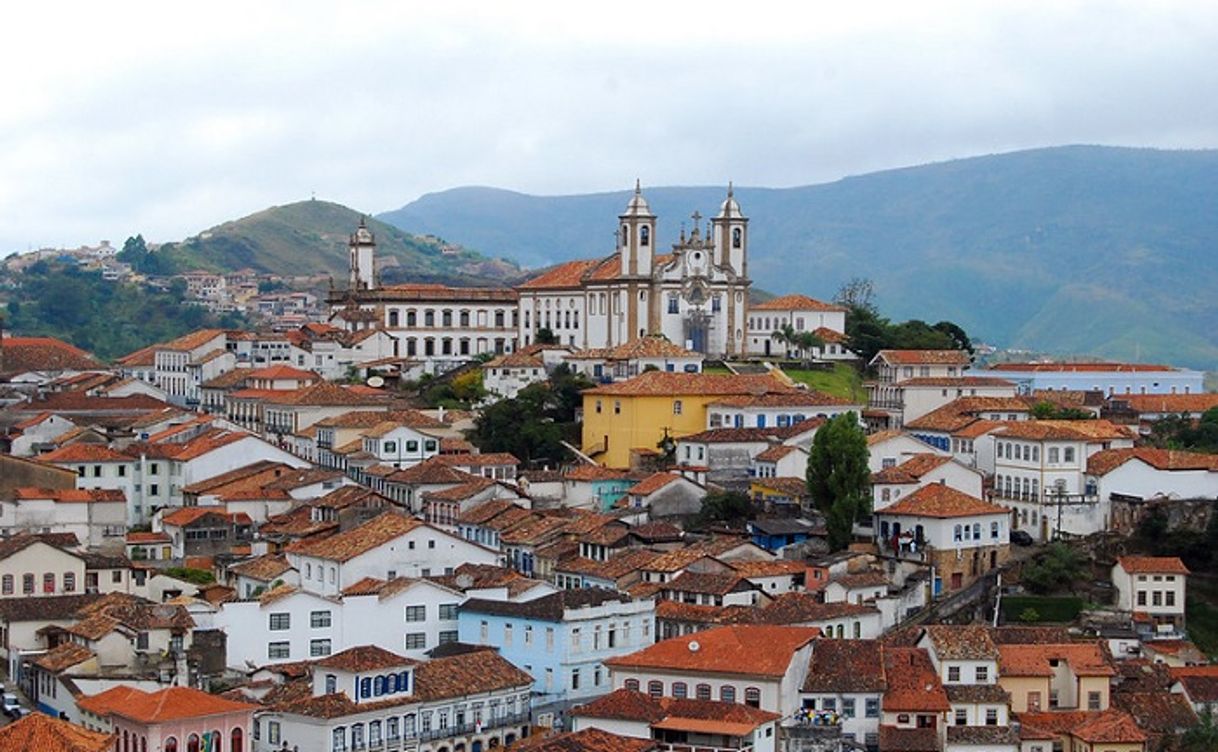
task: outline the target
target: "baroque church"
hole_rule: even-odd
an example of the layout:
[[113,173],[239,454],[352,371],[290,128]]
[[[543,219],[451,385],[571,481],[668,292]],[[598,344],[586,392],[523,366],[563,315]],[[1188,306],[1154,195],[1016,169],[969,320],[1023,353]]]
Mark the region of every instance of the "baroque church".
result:
[[748,224],[730,186],[717,214],[703,226],[701,214],[694,212],[691,232],[683,230],[669,253],[657,253],[657,220],[638,184],[618,222],[616,250],[606,257],[562,263],[512,289],[461,287],[433,284],[381,285],[376,269],[375,238],[363,222],[349,240],[350,265],[348,285],[330,292],[331,321],[351,331],[369,328],[382,329],[397,338],[399,356],[457,363],[479,354],[508,352],[534,343],[540,330],[549,329],[561,344],[577,349],[611,348],[641,336],[662,334],[671,342],[713,357],[738,357],[746,354],[750,279],[747,274]]
[[683,231],[669,253],[656,251],[657,220],[636,182],[635,192],[620,216],[615,253],[602,258],[566,262],[518,286],[520,313],[520,344],[529,345],[541,328],[550,329],[562,343],[580,349],[613,347],[640,336],[662,334],[672,342],[713,357],[742,356],[746,351],[746,328],[750,281],[747,273],[748,223],[730,187],[717,215],[702,228],[702,217],[695,212],[690,233]]

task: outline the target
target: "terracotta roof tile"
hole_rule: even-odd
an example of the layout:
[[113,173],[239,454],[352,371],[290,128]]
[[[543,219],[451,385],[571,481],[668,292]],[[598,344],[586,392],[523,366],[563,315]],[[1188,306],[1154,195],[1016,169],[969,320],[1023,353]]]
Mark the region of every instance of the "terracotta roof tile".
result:
[[770,624],[789,625],[814,624],[819,622],[851,616],[872,615],[878,613],[874,606],[864,604],[844,602],[824,603],[819,601],[815,594],[803,592],[791,592],[779,595],[769,604],[758,611],[756,618],[759,622]]
[[693,374],[659,371],[648,371],[628,380],[584,390],[585,395],[661,396],[678,395],[721,396],[762,393],[793,390],[779,379],[769,374],[726,375],[722,374]]
[[607,659],[603,663],[613,668],[631,668],[779,677],[785,674],[796,651],[818,636],[819,630],[815,628],[760,625],[734,625],[705,630],[693,635],[671,638],[631,654]]
[[859,405],[858,401],[844,398],[810,389],[797,389],[788,391],[770,392],[763,394],[735,395],[717,399],[708,404],[716,406],[747,407],[788,407],[792,408],[837,407]]
[[762,303],[750,306],[751,310],[758,311],[792,311],[844,312],[848,309],[841,306],[816,300],[801,294],[790,294],[771,299]]
[[538,734],[522,739],[511,747],[511,752],[652,752],[660,749],[659,743],[652,740],[619,735],[593,727],[579,731],[550,735]]
[[887,688],[881,644],[874,640],[843,640],[821,639],[814,642],[811,660],[802,691],[806,693],[849,693],[882,692]]
[[74,642],[63,642],[50,650],[36,657],[32,663],[49,672],[57,673],[95,657],[94,653],[84,646]]
[[949,518],[988,515],[1009,514],[1008,510],[1000,506],[983,501],[945,485],[933,483],[920,488],[887,507],[876,512],[881,515],[905,515],[938,518]]
[[1218,472],[1218,454],[1212,454],[1145,447],[1102,450],[1091,455],[1087,462],[1087,473],[1096,476],[1103,476],[1133,460],[1138,460],[1157,470],[1166,471],[1193,471],[1200,470]]
[[569,355],[570,359],[583,360],[597,360],[620,361],[640,359],[669,358],[685,358],[701,360],[704,356],[700,353],[692,351],[673,343],[661,335],[649,335],[633,338],[621,344],[608,348],[579,350]]
[[594,260],[579,260],[563,263],[546,270],[518,286],[522,290],[575,288],[579,287],[585,275],[604,260],[596,259]]
[[1107,372],[1130,373],[1170,372],[1179,370],[1170,366],[1153,364],[1139,364],[1100,362],[1078,363],[1059,363],[1043,362],[1041,363],[1000,363],[990,366],[990,370],[1028,372]]
[[41,455],[37,459],[43,462],[60,464],[84,462],[93,462],[97,463],[110,462],[129,463],[133,460],[130,456],[101,444],[75,443]]
[[323,668],[331,668],[351,672],[361,672],[391,668],[408,667],[418,665],[418,661],[398,655],[382,648],[372,645],[368,645],[349,648],[317,661],[316,665]]
[[1118,562],[1122,569],[1131,574],[1150,573],[1159,574],[1163,573],[1172,574],[1189,574],[1189,571],[1180,558],[1176,557],[1130,556],[1118,557]]
[[679,480],[683,477],[675,473],[667,472],[657,472],[632,486],[627,490],[627,494],[639,496],[647,496],[652,494],[672,483]]
[[91,731],[70,722],[51,717],[40,712],[34,712],[0,728],[0,750],[22,750],[30,752],[106,752],[115,746],[115,735]]
[[60,371],[64,370],[85,371],[103,369],[105,366],[83,350],[63,341],[50,337],[23,337],[3,336],[0,340],[0,348],[3,352],[3,357],[0,361],[5,373],[13,374],[35,371]]
[[905,379],[895,383],[895,387],[942,387],[955,388],[978,387],[1009,387],[1014,389],[1015,383],[1008,380],[996,377],[976,376],[969,375],[956,377],[917,377]]
[[301,555],[322,558],[341,562],[346,561],[396,539],[424,525],[421,521],[392,512],[386,512],[357,527],[317,541],[300,541],[291,545],[288,550]]
[[951,706],[937,673],[926,651],[914,648],[886,647],[883,652],[887,688],[883,696],[884,711],[902,712],[906,711],[941,712],[950,710]]
[[1005,438],[1011,438],[1042,441],[1047,440],[1071,440],[1095,442],[1117,439],[1132,439],[1135,435],[1126,427],[1117,425],[1105,420],[1030,420],[1011,422],[994,433]]
[[1115,408],[1122,402],[1135,412],[1142,413],[1157,413],[1180,414],[1203,413],[1218,406],[1218,393],[1195,393],[1191,394],[1137,395],[1113,395],[1108,402]]
[[121,705],[112,709],[110,713],[145,724],[162,723],[229,713],[250,713],[258,709],[257,705],[229,700],[193,688],[176,686],[149,693],[134,694]]
[[1066,660],[1075,674],[1082,676],[1114,676],[1116,672],[1111,665],[1111,660],[1100,642],[1081,642],[1061,644],[999,644],[999,676],[1053,676],[1053,670],[1048,661],[1055,660]]
[[268,554],[233,565],[228,568],[229,573],[265,582],[271,582],[292,569],[286,558],[282,555],[274,555]]
[[929,638],[939,659],[954,660],[997,661],[999,657],[999,650],[992,637],[992,631],[989,627],[977,625],[932,625],[926,627],[926,634]]
[[969,364],[968,354],[961,350],[929,350],[907,349],[889,349],[878,351],[876,358],[882,358],[894,365],[953,365],[960,366]]

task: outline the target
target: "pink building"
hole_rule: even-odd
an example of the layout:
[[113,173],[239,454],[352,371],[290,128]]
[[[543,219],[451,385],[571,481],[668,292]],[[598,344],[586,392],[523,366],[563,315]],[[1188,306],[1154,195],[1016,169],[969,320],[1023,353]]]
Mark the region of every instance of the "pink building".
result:
[[[108,715],[115,735],[115,752],[245,752],[251,748],[249,734],[256,705],[234,701],[187,687],[172,687],[149,693],[129,687],[121,702],[105,702],[102,697],[107,693],[78,701],[83,711],[100,711],[98,715]],[[90,700],[103,700],[95,710],[90,705]]]

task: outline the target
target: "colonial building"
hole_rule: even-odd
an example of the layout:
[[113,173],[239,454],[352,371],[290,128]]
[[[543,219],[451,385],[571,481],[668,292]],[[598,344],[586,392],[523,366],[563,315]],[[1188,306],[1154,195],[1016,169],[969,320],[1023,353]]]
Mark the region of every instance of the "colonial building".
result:
[[426,360],[434,370],[447,370],[480,354],[512,352],[515,348],[517,327],[517,292],[509,288],[454,287],[437,284],[412,284],[382,286],[376,268],[374,235],[362,221],[349,241],[350,268],[347,288],[331,290],[327,300],[333,320],[349,331],[382,328],[401,342],[397,356]]
[[714,356],[745,355],[749,281],[747,273],[748,223],[730,189],[718,213],[704,230],[701,215],[695,212],[690,233],[683,231],[669,254],[657,252],[656,219],[637,184],[635,191],[619,221],[616,250],[606,257],[563,263],[519,286],[518,338],[522,345],[532,344],[540,330],[549,329],[562,343],[580,348],[610,348],[638,337],[658,333],[688,349]]

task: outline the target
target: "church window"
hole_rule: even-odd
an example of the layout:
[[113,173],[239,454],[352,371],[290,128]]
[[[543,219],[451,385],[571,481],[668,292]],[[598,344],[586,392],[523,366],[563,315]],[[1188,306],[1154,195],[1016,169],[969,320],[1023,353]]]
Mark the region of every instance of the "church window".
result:
[[424,326],[429,328],[435,326],[435,316],[434,311],[430,310],[424,311]]
[[442,354],[448,355],[452,354],[452,339],[447,337],[442,339]]
[[721,309],[721,298],[718,294],[714,294],[711,299],[712,308],[712,312],[719,312]]
[[464,328],[470,326],[470,314],[468,310],[462,310],[459,314],[459,325]]
[[414,337],[407,340],[407,356],[417,356],[417,341]]
[[415,327],[417,322],[416,312],[412,309],[406,310],[406,327]]
[[452,311],[447,309],[442,312],[442,327],[448,328],[452,326]]
[[734,228],[732,235],[732,247],[738,249],[742,247],[742,230],[739,228]]
[[643,226],[640,231],[640,245],[645,247],[649,245],[649,240],[650,232],[649,227]]
[[571,311],[569,310],[565,312],[564,318],[564,322],[565,328],[571,328]]
[[388,325],[391,327],[395,327],[399,326],[399,311],[395,309],[390,309],[388,316]]
[[668,314],[675,314],[679,313],[679,302],[677,294],[671,292],[668,297]]
[[575,311],[573,315],[573,323],[575,328],[579,328],[579,311]]
[[498,309],[495,313],[495,328],[503,328],[505,319],[504,311]]
[[624,224],[621,230],[621,243],[623,246],[627,245],[629,236],[629,231],[628,226]]

